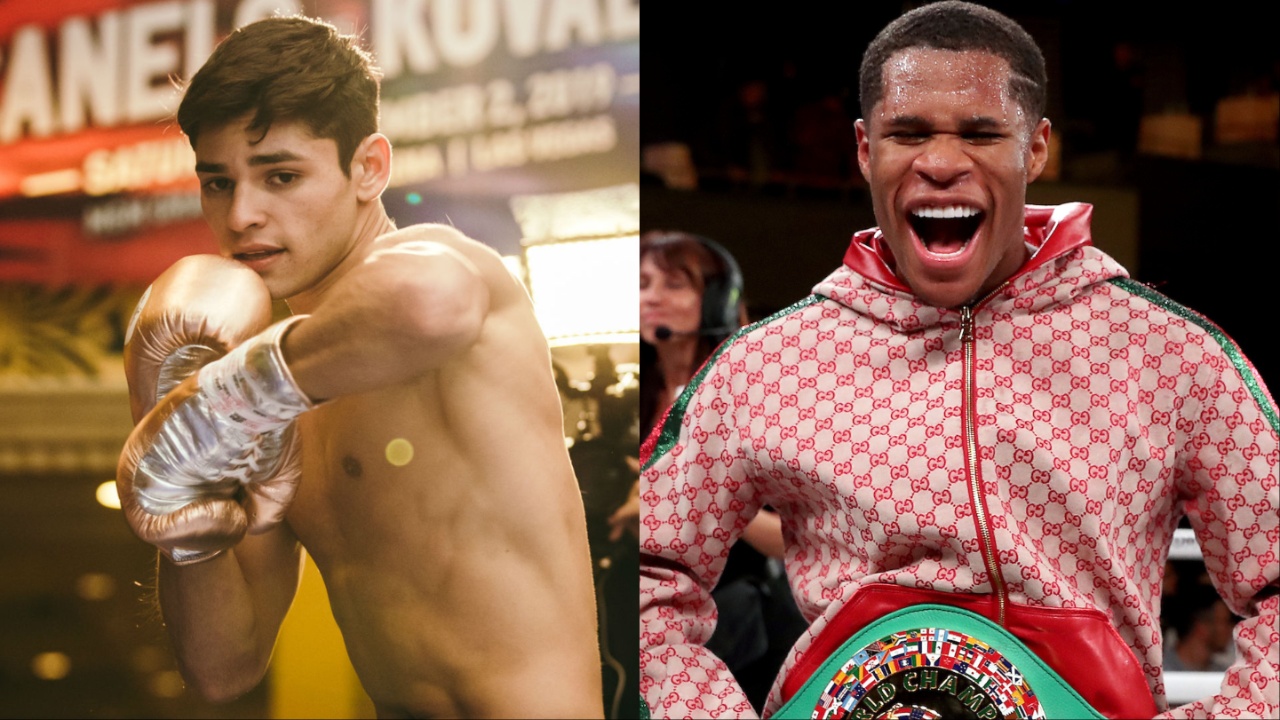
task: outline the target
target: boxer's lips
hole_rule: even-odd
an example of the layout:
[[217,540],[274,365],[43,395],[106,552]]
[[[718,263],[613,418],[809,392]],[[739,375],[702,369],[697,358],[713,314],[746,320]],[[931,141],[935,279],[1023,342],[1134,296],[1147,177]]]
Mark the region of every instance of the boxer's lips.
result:
[[939,258],[943,258],[961,253],[975,236],[986,214],[976,207],[965,204],[951,204],[949,205],[925,205],[911,209],[907,214],[909,224],[925,252]]
[[278,256],[284,253],[284,250],[279,248],[255,248],[249,250],[233,253],[232,257],[236,260],[254,269],[258,269],[268,264]]

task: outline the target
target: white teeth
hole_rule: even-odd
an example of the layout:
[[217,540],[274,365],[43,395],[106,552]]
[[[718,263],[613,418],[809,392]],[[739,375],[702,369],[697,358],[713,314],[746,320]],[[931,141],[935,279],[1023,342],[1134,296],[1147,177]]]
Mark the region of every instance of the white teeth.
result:
[[910,212],[914,215],[922,218],[937,219],[947,219],[971,217],[977,215],[980,211],[973,207],[957,205],[942,207],[926,207],[916,208]]

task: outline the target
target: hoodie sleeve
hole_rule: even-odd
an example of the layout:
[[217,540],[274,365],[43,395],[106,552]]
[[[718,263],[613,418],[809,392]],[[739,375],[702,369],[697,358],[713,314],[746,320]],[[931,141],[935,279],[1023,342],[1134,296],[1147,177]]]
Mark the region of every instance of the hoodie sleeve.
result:
[[1280,493],[1277,475],[1280,458],[1276,404],[1260,378],[1235,344],[1217,329],[1210,327],[1223,353],[1208,353],[1194,374],[1179,425],[1181,446],[1175,471],[1184,507],[1198,539],[1209,576],[1231,611],[1242,618],[1234,630],[1236,661],[1226,672],[1218,694],[1173,709],[1160,717],[1170,718],[1236,717],[1241,718],[1280,717],[1280,558]]
[[701,369],[642,447],[640,559],[640,691],[654,718],[714,717],[719,718],[756,717],[753,707],[725,664],[704,646],[715,626],[716,610],[710,592],[724,569],[729,548],[761,505],[741,453],[737,451],[741,432],[733,419],[734,397],[730,388],[728,363],[718,353]]

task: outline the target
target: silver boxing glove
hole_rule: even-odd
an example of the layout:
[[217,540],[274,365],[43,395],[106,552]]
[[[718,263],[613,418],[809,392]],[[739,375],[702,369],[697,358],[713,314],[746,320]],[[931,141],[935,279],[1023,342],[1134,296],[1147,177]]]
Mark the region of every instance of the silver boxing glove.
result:
[[288,370],[279,344],[286,332],[304,316],[296,316],[276,324],[239,345],[227,355],[205,365],[168,392],[140,422],[124,446],[116,482],[127,521],[138,536],[158,547],[176,563],[185,564],[210,558],[239,542],[246,531],[261,532],[280,521],[296,490],[298,478],[293,418],[313,407]]

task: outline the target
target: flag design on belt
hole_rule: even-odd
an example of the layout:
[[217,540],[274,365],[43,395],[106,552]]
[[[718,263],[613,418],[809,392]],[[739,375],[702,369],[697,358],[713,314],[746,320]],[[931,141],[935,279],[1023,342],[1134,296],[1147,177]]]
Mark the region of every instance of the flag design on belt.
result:
[[[1045,717],[1037,697],[1015,665],[998,650],[979,639],[960,632],[943,628],[922,628],[895,633],[881,638],[849,656],[826,685],[811,717],[838,720],[851,717],[855,708],[881,683],[902,673],[935,668],[957,674],[981,690],[1005,718],[1031,719]],[[881,708],[877,714],[894,713],[886,716],[895,720],[930,720],[933,710],[905,703],[888,708]]]

